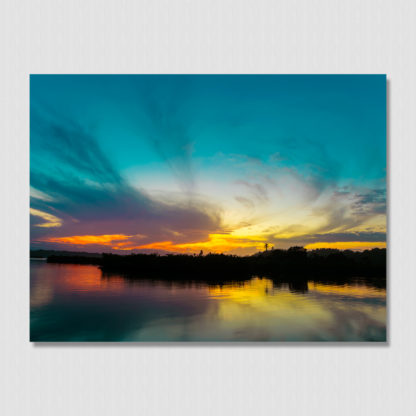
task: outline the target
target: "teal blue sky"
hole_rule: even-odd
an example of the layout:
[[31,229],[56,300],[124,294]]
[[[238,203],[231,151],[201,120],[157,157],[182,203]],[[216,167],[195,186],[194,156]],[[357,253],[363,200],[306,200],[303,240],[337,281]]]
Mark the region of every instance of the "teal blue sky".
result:
[[[386,79],[384,75],[31,75],[31,125],[30,129],[32,206],[31,241],[33,247],[61,247],[70,243],[59,242],[59,238],[87,235],[127,235],[125,249],[192,250],[200,246],[178,247],[182,245],[200,243],[216,250],[213,240],[222,234],[221,251],[230,242],[230,250],[240,253],[254,251],[265,239],[278,246],[282,245],[348,241],[385,242],[386,115]],[[107,244],[76,245],[76,249],[117,249],[117,239]]]

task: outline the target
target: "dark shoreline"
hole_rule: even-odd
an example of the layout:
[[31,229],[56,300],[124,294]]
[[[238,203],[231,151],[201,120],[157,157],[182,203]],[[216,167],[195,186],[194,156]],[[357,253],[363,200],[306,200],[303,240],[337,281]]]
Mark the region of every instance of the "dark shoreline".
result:
[[321,249],[308,251],[299,246],[286,250],[273,250],[244,257],[220,254],[196,255],[185,255],[179,254],[162,256],[157,254],[132,254],[128,255],[104,254],[91,256],[81,255],[51,255],[47,257],[47,263],[80,264],[98,265],[104,274],[121,273],[131,279],[137,279],[145,277],[160,279],[165,275],[168,280],[199,281],[228,281],[245,280],[255,275],[285,281],[321,280],[338,282],[349,281],[357,276],[379,286],[386,286],[386,249],[376,249],[357,252],[346,250]]

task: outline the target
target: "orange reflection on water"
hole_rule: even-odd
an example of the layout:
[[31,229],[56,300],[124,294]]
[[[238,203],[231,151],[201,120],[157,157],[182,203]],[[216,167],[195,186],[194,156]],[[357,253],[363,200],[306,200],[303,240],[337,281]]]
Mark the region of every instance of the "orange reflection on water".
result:
[[63,265],[55,264],[48,264],[42,268],[42,272],[33,279],[34,283],[31,289],[31,300],[32,306],[40,306],[49,303],[52,299],[55,292],[65,293],[78,292],[105,292],[112,293],[122,291],[125,287],[125,280],[120,276],[110,279],[103,279],[101,270],[97,267],[80,265],[68,264]]
[[85,267],[78,265],[65,265],[64,272],[60,276],[58,286],[62,289],[66,291],[92,292],[101,291],[120,291],[124,289],[125,285],[123,278],[121,277],[109,279],[102,279],[102,274],[101,270],[95,267]]

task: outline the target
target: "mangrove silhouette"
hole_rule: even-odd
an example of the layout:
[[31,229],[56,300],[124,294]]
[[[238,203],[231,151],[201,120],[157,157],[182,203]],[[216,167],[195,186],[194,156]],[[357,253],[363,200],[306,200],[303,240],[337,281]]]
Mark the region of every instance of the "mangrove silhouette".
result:
[[96,264],[106,273],[117,272],[138,278],[156,276],[169,276],[169,279],[189,279],[193,281],[202,280],[223,280],[218,276],[227,276],[228,280],[242,280],[254,275],[285,278],[291,280],[304,279],[306,276],[315,280],[325,276],[325,280],[341,281],[353,277],[363,277],[376,281],[381,285],[385,284],[386,274],[386,249],[378,249],[366,250],[361,252],[349,250],[325,249],[307,250],[302,247],[292,247],[286,250],[276,249],[260,252],[250,256],[241,256],[221,254],[210,254],[205,255],[173,254],[164,255],[154,254],[136,254],[122,255],[105,253],[91,257],[83,255],[51,255],[46,258],[49,263]]

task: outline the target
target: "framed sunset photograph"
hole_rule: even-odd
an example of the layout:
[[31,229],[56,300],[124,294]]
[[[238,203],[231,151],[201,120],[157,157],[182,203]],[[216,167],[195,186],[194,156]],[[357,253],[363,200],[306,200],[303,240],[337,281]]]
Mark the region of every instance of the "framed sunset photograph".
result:
[[153,75],[30,75],[30,340],[36,342],[387,342],[386,286],[386,75]]

